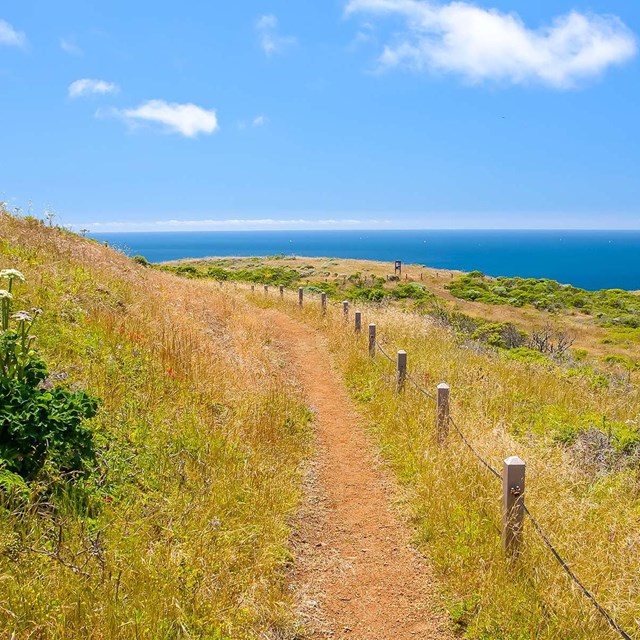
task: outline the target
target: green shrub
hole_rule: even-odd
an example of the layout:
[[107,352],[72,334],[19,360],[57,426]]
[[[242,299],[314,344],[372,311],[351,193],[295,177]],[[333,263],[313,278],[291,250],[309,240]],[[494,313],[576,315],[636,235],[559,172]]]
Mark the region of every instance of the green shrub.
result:
[[151,264],[144,256],[140,255],[137,255],[133,257],[134,262],[138,264],[146,267],[151,266]]
[[509,277],[488,278],[479,272],[475,271],[455,278],[446,287],[453,295],[461,299],[492,304],[519,307],[531,305],[538,309],[553,312],[573,310],[596,317],[601,325],[616,327],[640,328],[640,295],[618,289],[612,289],[597,291],[589,291],[547,279]]
[[53,384],[48,378],[47,368],[34,349],[35,338],[30,334],[40,310],[11,314],[13,281],[25,280],[22,274],[14,270],[0,271],[0,278],[9,280],[8,290],[0,290],[1,311],[0,354],[0,470],[15,474],[27,480],[35,479],[44,466],[48,465],[63,474],[81,473],[94,454],[92,433],[83,423],[97,414],[98,401],[84,391],[72,391]]

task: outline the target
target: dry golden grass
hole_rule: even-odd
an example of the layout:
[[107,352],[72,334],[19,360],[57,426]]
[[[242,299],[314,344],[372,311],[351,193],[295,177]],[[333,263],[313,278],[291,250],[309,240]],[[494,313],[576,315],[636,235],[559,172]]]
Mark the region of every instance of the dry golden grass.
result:
[[373,306],[363,307],[363,336],[354,338],[351,321],[345,325],[340,308],[331,306],[327,318],[322,318],[318,299],[309,299],[303,311],[298,309],[293,291],[282,303],[273,295],[267,299],[260,293],[248,296],[254,304],[276,305],[326,332],[352,393],[358,401],[385,458],[405,487],[406,504],[416,529],[416,542],[437,566],[446,585],[451,613],[465,637],[485,639],[588,639],[617,637],[587,599],[575,588],[530,526],[526,523],[524,553],[516,563],[505,560],[500,549],[501,485],[474,457],[452,430],[446,447],[438,447],[435,437],[435,409],[432,401],[415,391],[410,383],[402,396],[394,392],[394,366],[379,354],[373,362],[367,356],[366,324],[375,321],[382,346],[393,356],[400,347],[408,352],[410,373],[432,394],[439,382],[446,381],[452,386],[452,415],[478,452],[500,471],[505,457],[518,455],[527,462],[527,504],[571,566],[605,606],[634,637],[639,632],[640,608],[640,488],[636,457],[625,462],[600,459],[600,444],[584,439],[579,445],[564,446],[557,440],[563,428],[590,423],[602,428],[601,418],[624,425],[637,434],[640,417],[640,395],[636,386],[596,386],[591,379],[566,373],[562,368],[516,362],[495,352],[476,349],[422,317],[394,309]]
[[252,313],[247,303],[206,283],[191,283],[135,264],[114,251],[58,230],[0,215],[0,256],[3,266],[21,269],[28,281],[18,292],[18,307],[42,307],[45,311],[37,328],[40,349],[54,372],[67,372],[70,381],[103,398],[102,410],[92,424],[100,444],[99,467],[83,485],[51,495],[47,487],[33,487],[29,504],[19,507],[0,499],[0,636],[37,639],[112,638],[293,638],[298,632],[286,580],[290,523],[300,497],[299,465],[308,448],[310,415],[273,346],[271,328]]

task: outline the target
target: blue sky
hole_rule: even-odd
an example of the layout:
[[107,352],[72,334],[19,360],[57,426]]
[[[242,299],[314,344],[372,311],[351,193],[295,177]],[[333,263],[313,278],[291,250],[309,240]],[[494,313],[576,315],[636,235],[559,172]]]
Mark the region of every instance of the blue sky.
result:
[[629,0],[544,0],[534,3],[494,0],[452,3],[421,0],[283,0],[228,2],[193,0],[184,3],[69,0],[9,0],[0,6],[0,141],[0,200],[40,215],[49,207],[61,223],[97,230],[307,228],[640,228],[640,72],[637,37],[640,32],[640,3]]

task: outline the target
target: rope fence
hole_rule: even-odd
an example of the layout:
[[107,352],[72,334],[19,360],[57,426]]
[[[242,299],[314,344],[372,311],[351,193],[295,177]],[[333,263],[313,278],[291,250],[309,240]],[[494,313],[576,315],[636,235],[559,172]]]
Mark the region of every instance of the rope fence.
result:
[[[610,627],[625,640],[634,640],[598,601],[591,591],[586,587],[552,543],[548,535],[524,503],[525,463],[516,456],[505,459],[502,473],[490,464],[475,448],[450,414],[449,407],[449,386],[443,383],[439,385],[436,395],[425,389],[407,369],[407,353],[402,350],[398,351],[396,360],[388,353],[377,338],[377,328],[375,324],[369,324],[369,356],[374,357],[378,352],[388,361],[397,367],[398,392],[404,391],[404,381],[408,380],[417,392],[436,403],[436,426],[438,433],[438,439],[442,444],[446,440],[449,425],[454,429],[461,441],[483,467],[503,485],[503,520],[502,533],[503,549],[508,556],[515,558],[519,555],[522,539],[524,517],[527,517],[536,533],[567,575],[600,614]],[[354,311],[354,330],[356,335],[360,335],[362,327],[362,312]],[[309,296],[321,300],[321,312],[324,319],[327,315],[327,300],[325,294]],[[311,294],[300,287],[298,291],[298,304],[301,309],[304,305],[304,293]],[[343,321],[348,320],[349,310],[349,302],[345,300],[342,304]],[[279,296],[283,298],[282,287]],[[265,296],[269,292],[265,287]],[[253,284],[250,291],[255,291]]]

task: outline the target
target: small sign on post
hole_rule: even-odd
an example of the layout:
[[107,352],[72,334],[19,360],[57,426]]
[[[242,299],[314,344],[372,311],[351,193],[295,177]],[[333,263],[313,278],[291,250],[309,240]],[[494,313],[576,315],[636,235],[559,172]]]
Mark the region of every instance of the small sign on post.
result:
[[279,287],[280,298],[283,299],[284,297],[284,287],[285,286],[281,285]]
[[439,443],[445,443],[448,437],[449,425],[449,403],[450,387],[445,383],[440,383],[437,388],[437,403],[436,424],[437,438]]
[[362,324],[362,315],[360,311],[356,311],[354,315],[355,319],[355,331],[357,335],[361,332]]
[[343,306],[343,315],[345,322],[348,318],[349,312],[349,302],[345,300],[342,304]]
[[400,276],[402,275],[402,262],[398,260],[395,261],[394,271],[395,275]]
[[299,287],[298,292],[298,303],[301,308],[303,305],[304,293],[304,289],[303,287]]
[[374,359],[376,352],[376,324],[371,323],[373,324],[369,324],[369,356]]
[[404,391],[406,379],[407,371],[407,353],[403,350],[399,350],[397,353],[397,391],[400,392]]
[[525,475],[526,465],[519,457],[513,456],[504,460],[502,477],[503,483],[503,520],[502,543],[504,553],[515,558],[519,553],[522,537],[524,514]]

